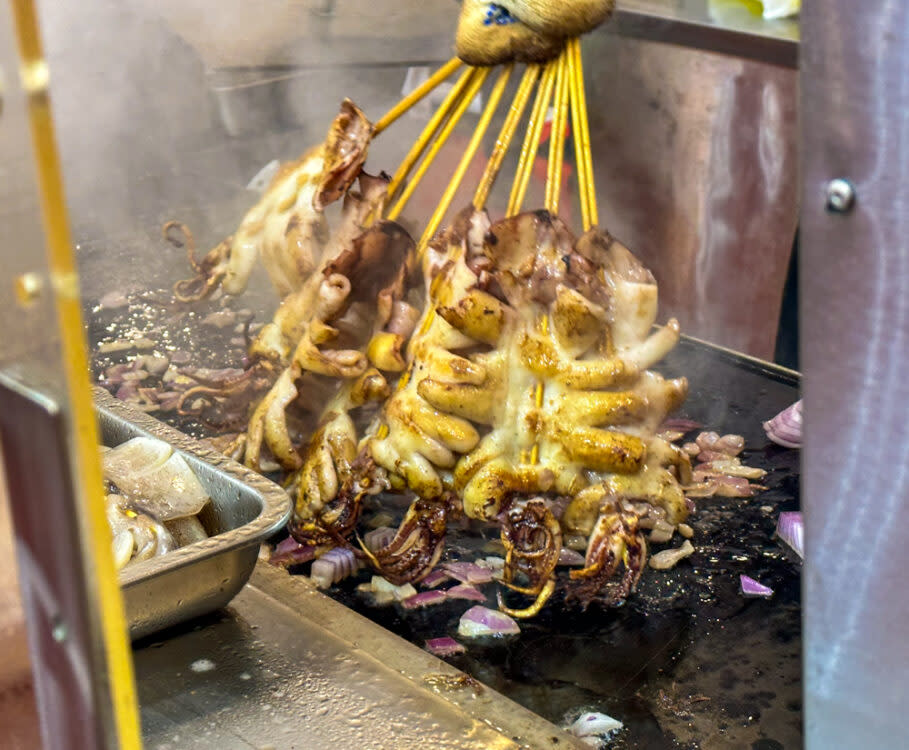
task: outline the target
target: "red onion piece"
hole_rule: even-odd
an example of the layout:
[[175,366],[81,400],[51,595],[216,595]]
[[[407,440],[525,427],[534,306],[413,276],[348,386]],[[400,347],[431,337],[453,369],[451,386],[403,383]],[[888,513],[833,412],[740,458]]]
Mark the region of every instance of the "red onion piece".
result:
[[370,551],[374,552],[387,546],[391,542],[395,535],[395,530],[387,526],[383,526],[370,531],[364,535],[363,540],[366,546]]
[[696,471],[693,478],[696,483],[705,482],[704,487],[699,491],[694,488],[685,491],[690,493],[692,497],[713,497],[717,494],[721,497],[753,497],[756,490],[764,488],[757,484],[753,484],[743,477],[732,477],[721,475],[703,473]]
[[443,591],[446,597],[456,599],[462,599],[482,602],[486,602],[486,596],[480,590],[469,584],[460,584]]
[[702,424],[692,420],[684,418],[674,418],[665,420],[658,429],[659,431],[666,430],[681,431],[685,433],[701,428]]
[[316,552],[316,547],[307,545],[300,545],[293,537],[289,537],[277,545],[269,561],[273,565],[286,567],[311,561],[315,558]]
[[448,637],[443,637],[427,640],[425,644],[427,650],[433,654],[441,657],[450,656],[462,653],[466,651],[465,647],[452,638]]
[[558,562],[557,564],[563,566],[583,566],[585,563],[585,556],[576,551],[565,547],[562,547],[560,551]]
[[447,593],[437,589],[431,589],[414,595],[402,600],[402,606],[406,609],[414,609],[426,607],[439,604],[447,599]]
[[742,573],[740,580],[741,593],[747,597],[755,597],[768,598],[774,594],[773,589]]
[[775,443],[784,447],[795,449],[800,449],[802,442],[802,427],[803,423],[802,406],[803,401],[799,400],[789,407],[768,421],[763,423],[763,427],[769,439]]
[[443,570],[437,569],[432,571],[420,581],[421,586],[428,589],[435,588],[445,582],[451,580],[451,576]]
[[705,431],[698,434],[695,441],[702,451],[716,451],[718,450],[716,446],[720,439],[720,435],[716,432],[712,431]]
[[501,612],[477,605],[466,611],[459,620],[458,634],[464,637],[498,636],[519,634],[520,630],[517,623],[510,617]]
[[353,551],[347,548],[333,548],[320,557],[313,563],[310,574],[310,578],[318,588],[325,589],[338,582],[354,574],[359,568],[359,563]]
[[734,434],[727,434],[722,436],[716,444],[714,449],[730,456],[737,456],[744,450],[745,444],[745,440],[743,436]]
[[488,569],[469,562],[449,562],[442,564],[441,568],[449,575],[462,583],[477,584],[483,584],[491,582],[493,578],[492,572]]
[[776,530],[775,535],[782,543],[798,555],[800,559],[804,559],[804,531],[802,513],[797,511],[795,512],[784,512],[780,514]]

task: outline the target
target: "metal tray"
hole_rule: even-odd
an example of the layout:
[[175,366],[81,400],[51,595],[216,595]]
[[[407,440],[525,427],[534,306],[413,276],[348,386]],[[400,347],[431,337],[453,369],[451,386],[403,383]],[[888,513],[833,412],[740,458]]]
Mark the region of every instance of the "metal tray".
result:
[[210,514],[206,519],[208,527],[217,529],[217,534],[204,541],[191,544],[157,558],[129,566],[120,576],[130,634],[134,640],[225,606],[247,582],[256,563],[260,543],[287,523],[290,512],[289,498],[279,486],[152,417],[119,401],[97,386],[94,393],[102,444],[113,447],[140,435],[164,440],[183,455],[211,498]]

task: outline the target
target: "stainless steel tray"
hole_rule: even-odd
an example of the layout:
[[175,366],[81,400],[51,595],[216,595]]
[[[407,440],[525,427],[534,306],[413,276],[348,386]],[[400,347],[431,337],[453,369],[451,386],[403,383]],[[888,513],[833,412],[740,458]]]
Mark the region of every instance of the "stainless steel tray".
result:
[[131,638],[138,639],[162,629],[215,610],[227,604],[247,582],[255,566],[260,543],[287,523],[290,512],[289,498],[279,486],[152,417],[119,401],[97,386],[94,395],[102,443],[112,447],[140,435],[164,440],[184,456],[213,501],[205,521],[207,527],[217,529],[217,534],[204,541],[191,544],[154,559],[132,565],[122,571],[120,579]]

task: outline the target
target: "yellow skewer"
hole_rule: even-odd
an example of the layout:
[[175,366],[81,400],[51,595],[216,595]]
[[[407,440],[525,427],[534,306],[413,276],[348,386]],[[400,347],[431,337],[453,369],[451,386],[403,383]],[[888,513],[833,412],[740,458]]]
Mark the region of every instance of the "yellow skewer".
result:
[[[471,82],[476,80],[476,68],[468,68],[461,76],[438,109],[433,115],[399,167],[388,187],[388,199],[389,203],[396,194],[412,168],[435,135],[441,125],[458,104],[465,89]],[[461,117],[457,115],[454,119],[455,123]],[[467,109],[466,105],[460,114]],[[471,99],[468,99],[468,107]]]
[[557,62],[553,61],[546,65],[531,114],[526,135],[523,143],[516,174],[506,213],[508,217],[515,215],[520,209],[524,199],[532,171],[533,159],[538,147],[546,112],[551,98],[554,84]]
[[558,215],[560,202],[561,180],[564,155],[565,137],[568,109],[569,57],[569,48],[566,47],[559,59],[557,75],[553,118],[550,139],[550,146],[546,189],[545,208],[553,214]]
[[579,140],[582,146],[581,151],[584,163],[584,176],[589,216],[589,226],[585,226],[585,230],[599,224],[591,149],[590,144],[590,136],[584,79],[582,54],[580,40],[575,38],[570,44],[571,49],[575,62],[575,91],[578,101],[579,121],[576,127],[575,138]]
[[476,152],[501,100],[514,66],[510,63],[503,70],[490,95],[489,100],[458,166],[436,210],[430,219],[418,244],[418,256],[422,254],[429,241],[438,229]]
[[[387,213],[387,218],[391,220],[397,219],[436,156],[446,142],[485,81],[491,68],[473,69],[473,75],[470,84],[458,103],[456,108],[435,140],[401,195],[397,202]],[[406,159],[392,181],[389,191],[389,196],[393,195],[392,188],[396,190],[406,176],[409,167]]]
[[584,136],[586,113],[582,114],[579,90],[580,81],[578,74],[580,64],[575,52],[577,40],[569,40],[569,78],[572,131],[575,149],[575,158],[578,175],[578,186],[583,229],[586,233],[592,226],[590,204],[590,187],[592,180],[586,169],[585,151],[590,149],[589,138],[585,144]]
[[393,123],[402,115],[421,100],[462,65],[462,61],[456,57],[451,59],[422,84],[401,100],[375,124],[373,132],[374,136],[378,135]]
[[494,149],[487,164],[486,170],[476,192],[473,203],[475,208],[480,209],[485,206],[490,192],[496,179],[503,160],[509,148],[539,75],[542,65],[529,65],[525,72]]

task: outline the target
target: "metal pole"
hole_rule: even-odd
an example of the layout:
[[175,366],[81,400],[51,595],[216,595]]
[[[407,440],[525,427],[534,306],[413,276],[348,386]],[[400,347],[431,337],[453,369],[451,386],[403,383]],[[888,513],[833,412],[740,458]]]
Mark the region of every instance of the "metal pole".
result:
[[804,0],[801,60],[803,163],[801,305],[805,438],[803,453],[803,504],[806,522],[806,568],[804,578],[806,748],[811,749],[901,747],[909,701],[909,643],[905,630],[909,615],[907,519],[909,512],[909,245],[909,17],[904,3],[886,0]]

